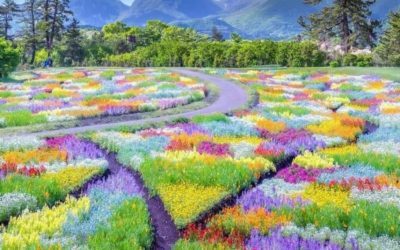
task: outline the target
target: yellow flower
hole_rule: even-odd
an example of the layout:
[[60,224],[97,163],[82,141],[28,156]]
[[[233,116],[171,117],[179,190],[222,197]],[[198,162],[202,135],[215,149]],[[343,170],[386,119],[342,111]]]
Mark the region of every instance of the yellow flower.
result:
[[163,185],[158,188],[158,192],[167,209],[172,216],[177,226],[182,227],[193,221],[203,212],[208,210],[228,194],[228,192],[222,188],[216,187],[205,187],[196,185],[184,184],[179,184],[175,185]]
[[8,228],[1,236],[4,249],[25,249],[31,247],[40,248],[40,236],[46,236],[51,237],[60,231],[67,218],[68,214],[79,215],[89,210],[90,204],[89,198],[85,197],[78,200],[69,196],[64,203],[52,208],[45,207],[41,211],[25,214],[17,218],[11,218]]
[[322,206],[326,205],[333,204],[337,207],[342,208],[346,211],[350,210],[352,206],[352,203],[350,199],[350,192],[336,187],[333,188],[317,184],[313,184],[306,187],[304,191],[301,193],[301,197],[305,199],[310,200],[318,206]]
[[330,168],[334,167],[334,160],[333,158],[325,157],[317,153],[312,153],[308,151],[307,151],[302,155],[297,156],[293,162],[295,164],[307,169],[310,168]]

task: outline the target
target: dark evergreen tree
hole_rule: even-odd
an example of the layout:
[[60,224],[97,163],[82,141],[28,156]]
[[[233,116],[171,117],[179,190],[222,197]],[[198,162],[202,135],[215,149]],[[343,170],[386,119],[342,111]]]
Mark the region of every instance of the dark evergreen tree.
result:
[[212,33],[211,37],[213,41],[223,41],[224,39],[223,35],[218,29],[215,25],[212,29]]
[[384,60],[384,63],[388,63],[395,66],[400,66],[400,10],[389,15],[388,28],[384,33],[380,41],[380,44],[376,50],[377,54]]
[[[380,22],[377,20],[371,20],[371,12],[370,8],[374,4],[376,0],[333,0],[332,4],[323,8],[319,13],[312,14],[308,17],[300,17],[299,24],[305,28],[306,32],[311,38],[323,41],[333,38],[340,38],[343,52],[349,52],[352,47],[364,48],[368,46],[373,46],[376,41],[376,29],[380,26]],[[305,4],[317,5],[323,2],[323,0],[304,0]]]
[[15,16],[19,11],[19,7],[15,2],[14,0],[5,0],[3,4],[0,5],[0,28],[1,36],[5,38],[7,40],[11,40],[10,31],[12,28],[12,23]]
[[79,23],[74,17],[73,19],[70,25],[69,25],[65,34],[64,46],[62,54],[63,60],[62,60],[64,65],[66,66],[79,65],[83,62],[85,56],[85,52],[83,46],[83,41],[84,39],[79,28]]

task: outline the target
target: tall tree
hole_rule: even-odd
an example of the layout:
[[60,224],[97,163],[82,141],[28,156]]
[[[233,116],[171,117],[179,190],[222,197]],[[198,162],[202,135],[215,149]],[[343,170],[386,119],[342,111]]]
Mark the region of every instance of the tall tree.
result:
[[[363,48],[367,46],[374,46],[376,39],[376,30],[380,25],[380,21],[371,19],[371,12],[370,8],[374,4],[376,0],[333,0],[331,5],[323,8],[320,12],[312,14],[308,17],[299,17],[299,24],[305,28],[306,32],[310,37],[323,41],[336,37],[340,38],[342,48],[346,53],[350,51],[351,47],[359,47]],[[324,0],[304,0],[305,3],[311,5],[316,5],[321,4]]]
[[46,45],[46,49],[50,55],[52,49],[54,45],[54,41],[57,39],[61,39],[61,34],[65,29],[65,23],[69,20],[72,15],[72,12],[69,7],[69,0],[44,0],[42,7],[43,11],[43,17],[40,25],[41,29],[44,34]]
[[28,53],[30,58],[30,64],[34,63],[36,57],[36,53],[39,48],[40,42],[40,35],[38,31],[38,23],[42,16],[40,9],[40,7],[43,2],[40,0],[25,0],[22,6],[23,13],[21,19],[22,28],[21,32],[21,36],[24,42],[25,48],[25,53]]
[[14,17],[19,10],[19,6],[16,4],[14,0],[5,0],[3,4],[1,5],[0,6],[0,24],[1,34],[6,40],[10,40],[10,38],[11,38],[9,33],[12,28],[12,24]]
[[395,66],[400,66],[400,10],[396,11],[398,12],[394,12],[389,15],[388,27],[381,38],[380,44],[376,50],[377,53],[385,62]]
[[64,44],[62,54],[63,59],[63,63],[66,67],[67,66],[77,65],[83,62],[85,54],[85,51],[83,47],[83,41],[84,39],[79,28],[79,22],[74,17],[73,19],[70,25],[69,25],[65,34],[65,39],[63,43]]

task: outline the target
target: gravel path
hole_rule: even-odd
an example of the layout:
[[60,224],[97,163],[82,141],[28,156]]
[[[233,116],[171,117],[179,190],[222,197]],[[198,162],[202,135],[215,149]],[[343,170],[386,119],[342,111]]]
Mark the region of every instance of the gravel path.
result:
[[182,68],[176,68],[172,71],[191,77],[199,78],[202,81],[212,83],[217,87],[219,94],[217,101],[205,108],[184,113],[159,117],[111,123],[93,125],[56,130],[46,131],[33,133],[29,133],[30,135],[45,136],[54,136],[62,134],[73,134],[94,131],[111,128],[124,125],[138,125],[150,122],[158,122],[167,121],[175,118],[182,117],[191,118],[197,115],[205,115],[215,113],[225,113],[239,108],[248,102],[249,98],[245,90],[235,83],[231,81],[216,76],[212,76],[205,73]]

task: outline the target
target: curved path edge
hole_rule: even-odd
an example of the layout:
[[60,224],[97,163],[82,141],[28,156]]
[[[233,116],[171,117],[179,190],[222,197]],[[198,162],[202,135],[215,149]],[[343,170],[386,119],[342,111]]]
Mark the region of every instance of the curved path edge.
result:
[[194,77],[199,79],[202,81],[207,82],[216,86],[219,93],[218,99],[210,105],[201,109],[177,114],[158,117],[127,121],[92,125],[70,128],[47,131],[28,133],[20,133],[24,135],[47,136],[47,137],[56,136],[62,134],[73,134],[108,129],[120,126],[138,125],[147,123],[168,121],[180,117],[191,118],[197,115],[205,115],[215,113],[227,113],[242,107],[248,103],[249,97],[245,89],[241,87],[235,82],[219,77],[206,74],[201,72],[183,68],[172,68],[171,71],[176,72],[189,77]]

